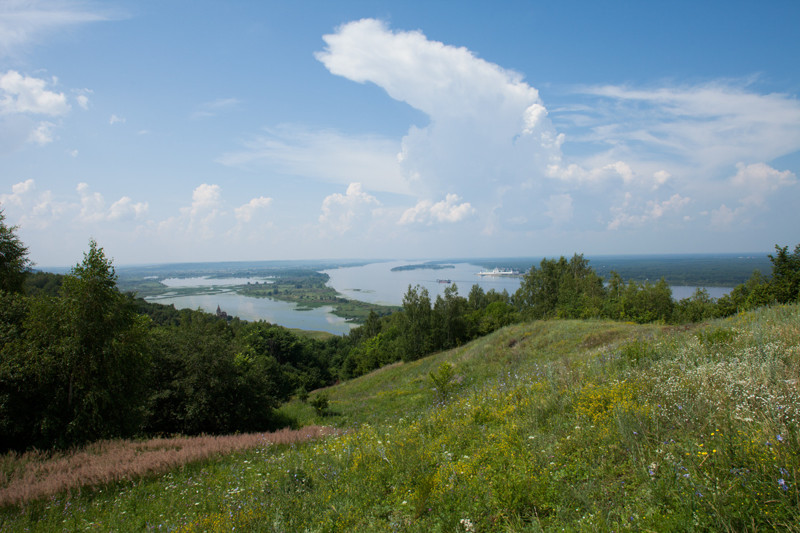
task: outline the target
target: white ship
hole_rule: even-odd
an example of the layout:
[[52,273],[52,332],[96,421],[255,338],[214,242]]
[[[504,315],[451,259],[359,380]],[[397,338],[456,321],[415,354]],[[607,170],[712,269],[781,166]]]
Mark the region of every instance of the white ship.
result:
[[477,275],[482,276],[520,276],[521,272],[517,270],[511,269],[502,269],[495,267],[492,271],[484,270],[477,273]]

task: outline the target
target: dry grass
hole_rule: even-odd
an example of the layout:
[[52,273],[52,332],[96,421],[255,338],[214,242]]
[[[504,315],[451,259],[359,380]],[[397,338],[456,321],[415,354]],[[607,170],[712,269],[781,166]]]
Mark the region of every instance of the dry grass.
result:
[[225,436],[209,436],[162,438],[143,441],[101,441],[75,451],[54,453],[34,451],[18,454],[12,452],[0,457],[0,506],[15,505],[54,495],[61,491],[137,478],[145,475],[162,473],[188,463],[199,461],[223,454],[274,444],[288,444],[302,442],[334,433],[334,429],[320,426],[310,426],[299,430],[284,429],[273,433],[256,433]]

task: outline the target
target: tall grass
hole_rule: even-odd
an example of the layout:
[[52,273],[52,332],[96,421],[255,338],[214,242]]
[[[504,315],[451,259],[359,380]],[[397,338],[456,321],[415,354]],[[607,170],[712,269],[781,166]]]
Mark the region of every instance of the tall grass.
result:
[[[1,529],[59,530],[284,531],[697,531],[800,530],[800,432],[798,427],[800,352],[800,306],[783,306],[740,315],[689,330],[599,322],[540,322],[507,328],[475,343],[413,363],[398,365],[328,390],[332,413],[324,422],[353,428],[346,432],[304,444],[256,448],[156,477],[102,487],[79,495],[64,493],[0,513]],[[440,402],[427,375],[447,361],[461,379],[446,400]],[[298,402],[286,408],[312,421],[318,419],[309,406]]]
[[277,444],[292,444],[332,434],[333,429],[319,426],[311,426],[298,430],[286,429],[271,433],[256,433],[225,436],[212,436],[161,438],[144,441],[114,440],[98,442],[78,450],[50,453],[36,451],[19,454],[12,452],[0,457],[0,506],[24,503],[72,489],[134,479],[144,475],[162,473],[189,463],[205,460],[228,453]]

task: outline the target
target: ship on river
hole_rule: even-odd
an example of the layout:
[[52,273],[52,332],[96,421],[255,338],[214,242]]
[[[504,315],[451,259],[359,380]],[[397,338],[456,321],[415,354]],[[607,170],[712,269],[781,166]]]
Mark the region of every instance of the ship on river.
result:
[[522,274],[519,270],[513,269],[501,269],[496,267],[492,270],[483,270],[477,273],[478,276],[502,276],[506,277],[513,276],[521,276]]

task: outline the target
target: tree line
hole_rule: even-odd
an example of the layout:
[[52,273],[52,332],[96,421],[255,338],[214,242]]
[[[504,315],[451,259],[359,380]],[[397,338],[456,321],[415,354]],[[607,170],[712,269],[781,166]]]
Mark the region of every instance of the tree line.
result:
[[409,286],[400,311],[383,317],[371,312],[365,323],[343,336],[317,341],[271,323],[222,319],[212,314],[149,303],[117,289],[115,269],[98,243],[91,241],[82,261],[65,276],[32,272],[27,249],[0,213],[0,450],[66,447],[106,438],[269,430],[292,422],[278,417],[275,409],[293,395],[306,399],[311,391],[401,360],[408,361],[461,344],[521,320],[560,318],[605,318],[643,322],[684,322],[722,316],[763,305],[796,301],[800,290],[800,248],[776,247],[771,277],[756,273],[727,296],[714,301],[701,289],[690,298],[675,303],[664,279],[656,283],[625,282],[615,273],[606,281],[598,276],[583,257],[546,259],[523,276],[520,288],[513,295],[473,286],[466,297],[453,284],[433,300],[425,288]]
[[399,360],[412,360],[436,351],[448,349],[518,321],[549,319],[606,319],[637,322],[684,323],[722,317],[766,305],[792,302],[800,300],[800,243],[791,253],[787,247],[776,247],[776,253],[769,256],[773,273],[768,277],[757,271],[744,283],[735,287],[730,293],[718,299],[711,298],[705,289],[697,289],[691,297],[674,302],[670,286],[663,278],[655,283],[623,280],[619,274],[612,271],[607,281],[600,277],[581,254],[576,254],[572,258],[544,259],[523,276],[519,289],[512,295],[493,291],[485,292],[475,284],[466,297],[459,296],[456,285],[450,286],[432,302],[426,288],[409,286],[400,312],[380,319],[373,317],[364,325],[349,334],[352,345],[344,357],[340,375],[346,378],[356,376]]

